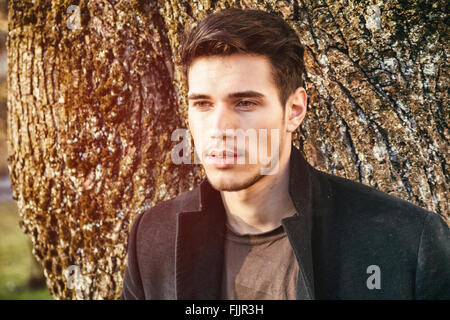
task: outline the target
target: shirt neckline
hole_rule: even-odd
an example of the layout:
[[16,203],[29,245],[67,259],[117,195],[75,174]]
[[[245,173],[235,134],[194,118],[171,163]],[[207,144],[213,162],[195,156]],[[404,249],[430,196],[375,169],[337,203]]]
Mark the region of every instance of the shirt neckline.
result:
[[257,245],[266,243],[272,241],[278,240],[287,236],[284,229],[282,225],[279,226],[272,230],[257,234],[241,234],[237,233],[230,228],[228,224],[226,224],[226,233],[225,235],[226,239],[238,243],[252,245]]

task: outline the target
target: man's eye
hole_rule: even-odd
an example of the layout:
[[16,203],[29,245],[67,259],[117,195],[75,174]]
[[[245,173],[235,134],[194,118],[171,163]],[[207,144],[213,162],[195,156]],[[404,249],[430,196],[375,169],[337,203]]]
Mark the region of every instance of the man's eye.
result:
[[254,108],[257,104],[257,103],[252,101],[246,100],[240,100],[237,105],[239,108],[246,109],[250,109]]
[[207,101],[197,101],[193,103],[193,107],[194,106],[200,109],[203,109],[211,107],[211,103]]

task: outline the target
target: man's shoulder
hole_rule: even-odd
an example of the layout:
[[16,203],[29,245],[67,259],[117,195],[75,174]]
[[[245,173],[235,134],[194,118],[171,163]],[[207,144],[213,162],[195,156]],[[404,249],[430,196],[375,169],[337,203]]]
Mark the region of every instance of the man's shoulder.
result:
[[341,214],[351,214],[353,218],[358,216],[364,219],[374,219],[378,221],[384,220],[389,223],[403,223],[406,219],[412,223],[417,223],[422,224],[428,215],[439,215],[435,213],[406,200],[379,190],[371,186],[345,178],[337,176],[316,170],[320,176],[328,181],[333,197],[333,203]]
[[198,201],[199,193],[199,186],[191,190],[183,192],[168,200],[162,201],[152,207],[145,209],[135,217],[134,221],[138,223],[140,231],[145,231],[146,233],[152,228],[160,228],[164,226],[169,228],[174,227],[178,213],[182,211],[186,211],[195,210]]
[[319,230],[334,230],[330,235],[336,242],[349,245],[357,244],[364,247],[371,248],[371,254],[383,256],[394,256],[401,254],[415,260],[421,243],[427,237],[433,237],[437,239],[448,239],[449,231],[447,223],[442,216],[412,203],[381,191],[367,185],[344,178],[325,173],[320,173],[322,179],[327,181],[332,197],[332,209],[324,213],[314,213],[320,218],[316,220]]
[[[446,299],[449,291],[450,233],[445,220],[438,214],[399,198],[358,182],[321,172],[318,174],[321,187],[325,185],[331,202],[330,210],[314,213],[317,218],[314,225],[314,243],[316,262],[317,291],[326,296],[334,292],[339,292],[337,295],[367,297],[371,299]],[[381,290],[365,290],[368,282],[369,266],[376,266],[381,277]],[[330,279],[336,279],[335,291]],[[350,285],[341,287],[342,282]],[[362,285],[350,286],[358,283]]]

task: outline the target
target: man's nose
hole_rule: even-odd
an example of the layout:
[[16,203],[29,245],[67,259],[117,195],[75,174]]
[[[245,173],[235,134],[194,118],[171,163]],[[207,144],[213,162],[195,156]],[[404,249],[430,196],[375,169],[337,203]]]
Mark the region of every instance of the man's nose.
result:
[[235,130],[237,122],[236,116],[228,107],[225,103],[218,103],[214,109],[212,116],[209,120],[211,121],[210,126],[210,132],[209,134],[211,138],[223,138],[227,136],[227,130]]

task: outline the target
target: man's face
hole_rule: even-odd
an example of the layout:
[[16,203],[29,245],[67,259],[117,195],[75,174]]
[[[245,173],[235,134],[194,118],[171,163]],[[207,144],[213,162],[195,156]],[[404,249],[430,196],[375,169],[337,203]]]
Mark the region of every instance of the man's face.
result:
[[208,178],[213,187],[222,191],[236,191],[248,188],[267,174],[276,174],[278,161],[284,147],[290,147],[290,135],[286,128],[284,109],[279,100],[278,90],[272,78],[270,61],[262,56],[242,54],[235,54],[227,56],[217,56],[201,57],[194,60],[190,67],[188,76],[189,86],[189,109],[188,114],[189,126],[192,133],[197,154],[201,160]]

